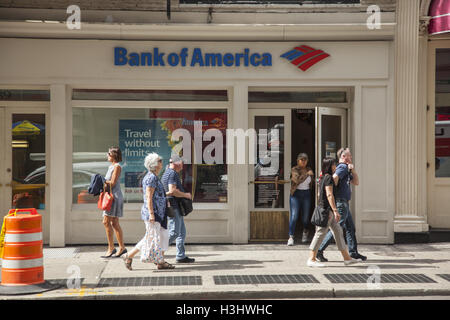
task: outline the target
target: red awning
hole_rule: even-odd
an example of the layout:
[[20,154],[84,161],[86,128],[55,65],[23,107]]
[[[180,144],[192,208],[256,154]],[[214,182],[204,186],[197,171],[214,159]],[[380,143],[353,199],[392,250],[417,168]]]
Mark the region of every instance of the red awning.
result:
[[433,35],[438,34],[450,32],[450,0],[433,0],[430,6],[429,13],[431,17],[429,28],[429,34]]

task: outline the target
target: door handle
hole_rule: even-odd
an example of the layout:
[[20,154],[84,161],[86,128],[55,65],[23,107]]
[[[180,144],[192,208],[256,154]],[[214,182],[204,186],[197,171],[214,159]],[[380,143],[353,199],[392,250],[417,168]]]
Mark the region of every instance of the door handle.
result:
[[6,187],[10,187],[13,185],[10,183],[6,183],[5,185]]

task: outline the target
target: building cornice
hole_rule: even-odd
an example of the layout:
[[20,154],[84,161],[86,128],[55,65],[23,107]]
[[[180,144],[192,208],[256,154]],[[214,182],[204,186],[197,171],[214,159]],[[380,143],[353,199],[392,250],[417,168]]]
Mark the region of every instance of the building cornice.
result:
[[69,30],[64,22],[50,22],[0,21],[0,37],[15,38],[44,38],[67,39],[97,39],[120,40],[138,40],[205,41],[290,41],[311,40],[323,41],[368,40],[394,40],[396,23],[382,23],[380,29],[369,30],[366,24],[244,24],[131,24],[82,23],[80,30]]

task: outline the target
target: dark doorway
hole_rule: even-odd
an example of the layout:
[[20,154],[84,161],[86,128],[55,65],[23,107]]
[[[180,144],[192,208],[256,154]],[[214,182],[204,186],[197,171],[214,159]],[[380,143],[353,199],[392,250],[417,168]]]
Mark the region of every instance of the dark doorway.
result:
[[[292,136],[291,137],[291,168],[297,165],[297,155],[300,153],[307,153],[309,160],[308,165],[313,171],[317,180],[319,170],[316,167],[315,140],[316,142],[315,131],[315,109],[293,109],[291,115],[292,122],[291,127]],[[301,238],[304,226],[300,215],[297,221],[294,235],[297,243]],[[308,214],[310,218],[315,206],[316,183],[313,183],[313,188],[311,194],[311,209]],[[311,240],[315,230],[313,225],[309,224],[307,228],[309,231],[309,240]]]

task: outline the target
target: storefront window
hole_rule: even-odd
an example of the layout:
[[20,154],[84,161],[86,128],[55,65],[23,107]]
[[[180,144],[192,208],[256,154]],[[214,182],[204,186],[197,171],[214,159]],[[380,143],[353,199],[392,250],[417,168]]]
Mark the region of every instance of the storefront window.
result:
[[50,90],[12,90],[0,89],[0,101],[50,101]]
[[[86,193],[92,175],[97,173],[104,176],[110,163],[107,162],[106,154],[110,146],[120,146],[123,158],[122,164],[121,187],[125,203],[142,203],[142,193],[141,180],[146,172],[144,165],[145,156],[152,151],[157,153],[163,158],[163,166],[162,175],[169,161],[172,150],[177,150],[187,160],[180,174],[184,189],[193,195],[194,202],[227,202],[227,187],[226,142],[227,110],[207,110],[138,109],[73,108],[73,203],[95,203],[98,199]],[[207,140],[202,138],[209,129],[216,129],[222,136],[223,142],[219,153],[218,147],[210,148],[216,139]],[[180,151],[184,144],[181,139],[171,141],[172,135],[176,129],[184,129],[190,139],[190,150]],[[223,161],[216,161],[212,163],[202,158],[209,152],[213,157],[217,154],[223,153]],[[201,125],[200,138],[194,134],[194,124]],[[202,155],[200,160],[198,154]]]
[[255,186],[254,191],[254,208],[284,208],[284,190],[283,183],[279,181],[282,180],[284,176],[284,120],[283,116],[255,116],[255,129],[258,134],[257,155],[258,160],[254,167]]
[[249,94],[249,103],[257,103],[261,102],[266,103],[286,102],[305,103],[347,103],[347,95],[345,91],[339,92],[328,92],[324,91],[310,92],[303,92],[287,91],[281,92],[259,91],[250,91]]
[[97,89],[74,89],[72,99],[75,100],[106,100],[149,101],[228,101],[227,90],[131,90]]
[[12,114],[12,121],[12,208],[28,208],[45,209],[46,164],[45,159],[46,152],[45,149],[45,114]]
[[436,56],[436,89],[435,94],[436,98],[435,105],[435,172],[436,177],[450,177],[450,49],[437,49]]

